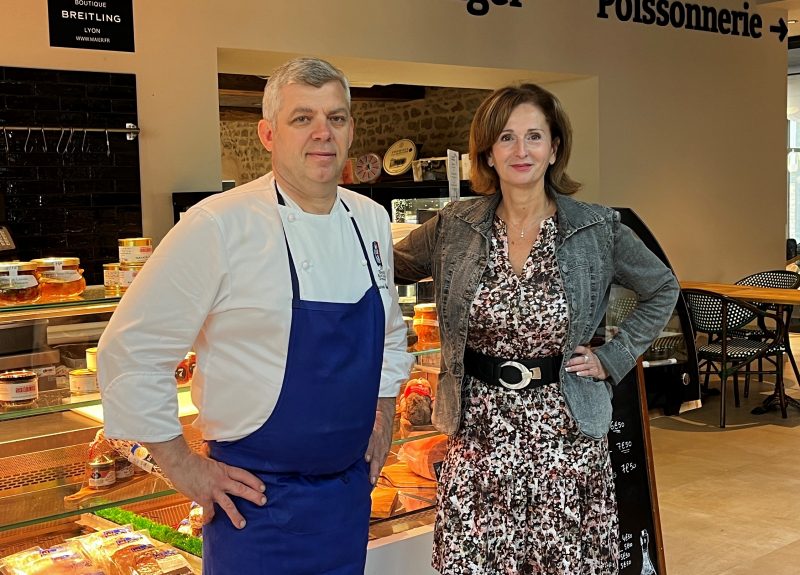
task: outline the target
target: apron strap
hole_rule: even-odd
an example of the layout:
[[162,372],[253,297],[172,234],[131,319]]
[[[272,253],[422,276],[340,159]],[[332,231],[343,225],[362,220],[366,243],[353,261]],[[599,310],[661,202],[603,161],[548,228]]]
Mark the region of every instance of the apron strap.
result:
[[[290,270],[292,288],[293,300],[299,300],[299,282],[292,254],[288,242],[285,229],[282,227],[284,238],[286,244]],[[277,198],[279,205],[286,206],[285,201],[282,195],[278,190],[276,182],[275,187],[277,195]]]
[[368,253],[365,246],[362,235],[359,228],[356,223],[354,216],[345,202],[339,199],[346,210],[354,227],[356,233],[367,265],[371,280],[372,286],[377,287],[377,283],[374,276]]
[[[353,215],[350,209],[344,201],[340,199],[340,201],[344,207],[355,230],[362,252],[364,258],[367,264],[372,286],[377,288],[377,284],[363,239],[362,235]],[[289,262],[293,296],[293,300],[299,300],[299,282],[293,258],[286,234],[285,228],[283,228],[284,239],[286,244]],[[275,182],[275,187],[278,204],[282,206],[286,206],[284,198],[277,186],[277,182]]]

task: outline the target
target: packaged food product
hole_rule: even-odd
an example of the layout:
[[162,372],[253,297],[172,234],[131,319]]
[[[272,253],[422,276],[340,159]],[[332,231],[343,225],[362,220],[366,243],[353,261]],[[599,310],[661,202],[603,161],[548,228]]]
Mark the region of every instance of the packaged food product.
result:
[[118,240],[119,252],[119,260],[120,264],[136,264],[141,265],[145,263],[153,252],[152,239],[148,237],[140,237],[136,238],[123,238]]
[[0,262],[0,305],[16,305],[32,303],[39,299],[41,292],[36,275],[36,264],[31,262]]
[[190,382],[192,378],[196,364],[196,354],[193,352],[189,352],[185,357],[178,365],[175,371],[175,378],[178,384],[184,384]]
[[114,262],[103,264],[103,279],[105,294],[107,296],[117,296],[120,294],[119,283],[119,262]]
[[35,372],[28,370],[14,370],[0,373],[0,405],[12,407],[28,405],[33,402],[38,398],[38,377]]
[[87,480],[88,486],[94,489],[106,489],[116,482],[115,463],[113,458],[104,454],[91,459],[87,464]]
[[[440,338],[438,318],[435,303],[422,303],[414,306],[415,312],[413,322],[413,326],[417,336],[417,341],[414,345],[413,350],[420,352],[439,349],[440,345]],[[440,365],[440,353],[431,351],[429,354],[420,354],[417,358],[418,364],[435,367]]]
[[436,435],[436,436],[408,442],[402,445],[398,453],[398,459],[405,462],[409,470],[415,474],[430,480],[438,480],[438,469],[444,460],[447,449],[447,436],[443,435]]
[[120,293],[124,293],[130,286],[133,281],[142,269],[143,264],[125,264],[121,263],[119,267],[119,289]]
[[98,391],[97,376],[96,371],[88,369],[75,369],[69,371],[69,381],[70,393],[76,395],[94,393]]
[[86,361],[87,369],[94,371],[98,370],[97,369],[97,347],[93,347],[91,348],[87,348],[85,352]]
[[96,560],[103,560],[105,557],[101,550],[105,542],[133,532],[134,530],[131,524],[127,524],[112,528],[95,532],[75,538],[73,541],[78,541],[89,555]]
[[133,477],[134,475],[134,465],[125,457],[121,455],[114,456],[115,474],[116,481],[124,481]]
[[36,266],[36,275],[40,285],[42,299],[59,299],[77,296],[83,293],[86,287],[86,283],[83,277],[79,257],[50,257],[31,260]]
[[24,551],[5,558],[0,564],[4,573],[8,575],[107,575],[107,571],[103,569],[85,553],[80,544],[74,540],[45,549],[38,548]]
[[414,312],[413,326],[418,338],[417,346],[417,350],[421,350],[420,345],[425,344],[434,344],[438,347],[440,340],[438,317],[435,303],[423,303],[414,305]]

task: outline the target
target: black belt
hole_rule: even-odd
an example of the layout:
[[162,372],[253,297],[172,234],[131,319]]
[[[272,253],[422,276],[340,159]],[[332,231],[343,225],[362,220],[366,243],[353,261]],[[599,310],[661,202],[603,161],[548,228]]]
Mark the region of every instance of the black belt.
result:
[[563,359],[562,355],[544,357],[535,359],[511,360],[484,355],[467,348],[464,358],[464,372],[488,384],[499,386],[509,389],[516,390],[527,388],[534,388],[552,383],[558,380],[558,375]]

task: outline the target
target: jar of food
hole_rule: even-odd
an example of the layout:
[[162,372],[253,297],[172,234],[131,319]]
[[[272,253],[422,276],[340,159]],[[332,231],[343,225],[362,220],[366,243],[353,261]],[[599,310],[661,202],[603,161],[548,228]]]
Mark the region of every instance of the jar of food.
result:
[[86,348],[85,354],[87,369],[93,371],[97,371],[97,347]]
[[153,251],[151,238],[143,237],[137,238],[124,238],[118,240],[119,252],[119,262],[122,264],[136,264],[141,265],[145,263]]
[[78,257],[49,257],[31,260],[36,264],[36,275],[40,285],[42,299],[62,299],[77,296],[83,293],[87,285],[82,274],[83,270],[79,267],[80,261]]
[[143,264],[128,264],[120,263],[119,270],[119,290],[121,294],[125,292],[142,269]]
[[12,407],[29,405],[35,401],[38,397],[38,377],[35,372],[28,370],[14,370],[0,373],[0,405]]
[[123,481],[131,478],[134,474],[134,466],[127,458],[121,455],[119,455],[114,458],[115,470],[115,475],[116,481]]
[[0,304],[13,305],[32,303],[39,299],[41,292],[36,275],[36,264],[29,262],[11,261],[13,262],[0,262]]
[[120,294],[119,281],[119,263],[115,262],[113,263],[109,263],[103,264],[103,281],[106,296],[117,296]]
[[113,485],[116,481],[115,463],[114,459],[106,455],[100,455],[87,463],[87,482],[89,487],[95,489],[106,489]]
[[414,313],[413,326],[418,338],[417,344],[418,348],[422,344],[436,344],[437,347],[440,341],[438,317],[437,318],[436,303],[422,303],[414,306]]
[[196,354],[190,351],[178,365],[175,371],[175,378],[178,384],[185,384],[191,382],[196,364]]
[[74,369],[69,371],[69,385],[71,394],[79,395],[83,394],[94,393],[98,391],[97,376],[95,370],[85,369]]

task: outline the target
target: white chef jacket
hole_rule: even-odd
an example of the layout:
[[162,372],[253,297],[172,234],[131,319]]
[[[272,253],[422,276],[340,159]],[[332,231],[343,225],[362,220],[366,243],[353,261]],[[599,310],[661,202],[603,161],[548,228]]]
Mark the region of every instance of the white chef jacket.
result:
[[395,397],[412,364],[414,358],[406,352],[406,330],[393,281],[393,259],[390,227],[386,211],[372,200],[340,187],[337,196],[349,206],[364,240],[370,262],[365,259],[350,219],[340,200],[336,201],[330,214],[318,215],[304,212],[284,193],[286,206],[278,205],[273,174],[268,174],[252,182],[207,198],[189,210],[165,237],[126,292],[100,340],[97,361],[106,436],[154,442],[167,441],[181,434],[174,376],[176,365],[192,347],[198,356],[190,395],[200,414],[194,423],[206,440],[235,440],[256,431],[268,418],[276,405],[284,376],[290,332],[292,294],[286,239],[290,246],[297,271],[301,299],[347,303],[357,302],[371,285],[367,264],[372,266],[384,305],[386,331],[379,397]]

